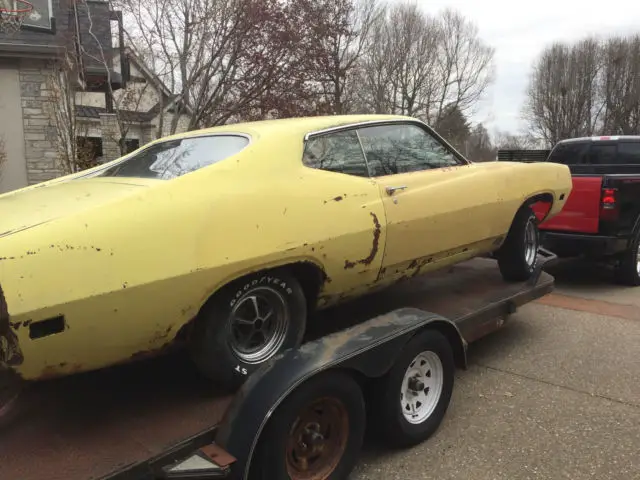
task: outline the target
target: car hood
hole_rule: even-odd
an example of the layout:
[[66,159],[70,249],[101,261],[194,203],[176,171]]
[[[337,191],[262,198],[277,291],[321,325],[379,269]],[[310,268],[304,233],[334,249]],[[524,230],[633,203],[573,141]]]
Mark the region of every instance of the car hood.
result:
[[68,181],[10,192],[0,197],[0,238],[49,222],[58,218],[74,214],[118,200],[139,192],[143,188],[162,182],[162,180],[95,177],[91,178],[72,179]]

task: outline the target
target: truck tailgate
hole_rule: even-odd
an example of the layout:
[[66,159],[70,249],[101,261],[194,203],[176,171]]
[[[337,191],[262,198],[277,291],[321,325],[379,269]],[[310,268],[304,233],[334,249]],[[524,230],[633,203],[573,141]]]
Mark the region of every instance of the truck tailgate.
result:
[[[549,230],[582,233],[598,233],[602,182],[602,176],[572,176],[573,188],[562,211],[554,217],[540,224],[540,230]],[[534,210],[538,218],[542,218],[549,208],[548,204],[538,203],[534,205]]]

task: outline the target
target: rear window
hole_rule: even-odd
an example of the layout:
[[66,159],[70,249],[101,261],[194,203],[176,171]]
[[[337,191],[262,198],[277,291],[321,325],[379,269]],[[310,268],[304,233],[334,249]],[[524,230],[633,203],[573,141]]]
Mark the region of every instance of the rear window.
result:
[[588,150],[589,143],[585,142],[571,142],[558,144],[551,152],[547,161],[554,163],[558,163],[566,165],[574,165],[586,163],[586,154]]
[[618,157],[619,155],[618,163],[625,164],[640,164],[640,142],[620,142],[618,146]]
[[618,163],[616,158],[617,154],[617,144],[605,144],[593,143],[590,148],[589,155],[589,163],[593,165],[609,165],[613,164]]
[[172,140],[153,145],[102,172],[99,176],[110,177],[130,177],[169,180],[186,174],[216,163],[238,153],[248,145],[250,139],[239,135],[212,135]]

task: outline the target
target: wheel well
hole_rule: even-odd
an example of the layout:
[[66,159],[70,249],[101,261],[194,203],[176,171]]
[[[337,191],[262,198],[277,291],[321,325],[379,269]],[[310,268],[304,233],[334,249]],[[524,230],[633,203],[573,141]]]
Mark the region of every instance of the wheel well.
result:
[[464,340],[455,326],[446,321],[434,321],[425,326],[423,330],[430,329],[437,331],[446,337],[452,348],[456,367],[460,369],[467,369],[467,364],[466,349]]
[[538,221],[542,222],[545,219],[552,207],[554,202],[554,198],[552,194],[547,192],[548,193],[540,193],[528,198],[522,205],[519,210],[524,207],[530,207],[534,204],[539,202],[550,203],[549,209],[545,215],[546,216]]
[[[307,301],[307,309],[310,314],[317,304],[313,301],[318,297],[321,288],[328,278],[326,274],[320,267],[313,263],[304,261],[281,265],[251,272],[231,280],[211,293],[200,309],[201,312],[205,305],[222,290],[226,288],[232,283],[240,281],[244,278],[255,274],[259,272],[272,272],[280,270],[285,270],[292,274],[300,284]],[[176,341],[185,341],[189,336],[195,322],[199,315],[199,313],[194,318],[181,327],[176,336]]]

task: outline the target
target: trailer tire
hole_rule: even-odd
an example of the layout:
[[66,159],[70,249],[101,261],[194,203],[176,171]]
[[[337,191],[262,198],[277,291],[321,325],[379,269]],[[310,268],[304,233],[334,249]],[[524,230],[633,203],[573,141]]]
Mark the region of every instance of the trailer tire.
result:
[[427,330],[417,335],[407,344],[389,372],[376,381],[372,391],[379,392],[373,398],[370,413],[377,421],[373,425],[379,438],[391,447],[402,448],[413,446],[429,438],[439,427],[447,411],[453,390],[455,366],[453,350],[447,338],[436,330]]
[[536,266],[537,251],[540,243],[537,217],[533,211],[529,206],[524,206],[517,212],[504,243],[496,253],[496,257],[498,261],[499,268],[504,280],[511,281],[526,281],[532,276]]
[[640,286],[640,229],[638,229],[633,238],[628,249],[623,253],[615,269],[615,276],[617,283],[628,286]]
[[[249,480],[299,479],[303,478],[326,479],[340,479],[347,478],[353,469],[359,456],[363,441],[366,423],[365,403],[361,388],[352,376],[343,372],[327,371],[309,379],[296,389],[279,405],[262,432],[250,471]],[[307,472],[302,474],[300,468],[305,456],[316,459],[307,463]],[[322,422],[328,422],[329,429],[323,429],[327,424]],[[320,451],[319,457],[314,456]]]
[[[307,303],[303,290],[296,278],[284,269],[262,272],[248,276],[231,283],[213,295],[200,311],[189,338],[189,345],[191,356],[201,372],[208,378],[227,390],[235,390],[243,384],[249,375],[270,359],[286,349],[301,345],[306,325]],[[242,344],[239,337],[243,337],[249,344],[259,331],[265,345],[252,348]]]

